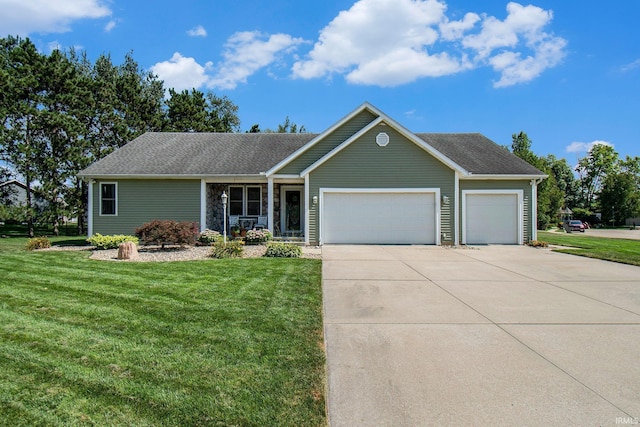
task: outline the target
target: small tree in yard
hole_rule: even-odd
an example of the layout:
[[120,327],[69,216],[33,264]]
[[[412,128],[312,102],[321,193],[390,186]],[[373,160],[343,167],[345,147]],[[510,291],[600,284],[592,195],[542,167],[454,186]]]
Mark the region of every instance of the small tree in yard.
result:
[[193,222],[180,222],[169,220],[153,220],[136,229],[136,235],[143,244],[153,244],[160,245],[164,249],[165,245],[171,244],[183,246],[196,244],[195,243],[199,235],[199,228],[197,223]]

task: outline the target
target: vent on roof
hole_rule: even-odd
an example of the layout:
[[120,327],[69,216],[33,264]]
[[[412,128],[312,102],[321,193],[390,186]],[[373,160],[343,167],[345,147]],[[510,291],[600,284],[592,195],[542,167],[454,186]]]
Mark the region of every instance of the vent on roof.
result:
[[389,142],[389,138],[388,134],[384,132],[380,132],[376,137],[376,142],[379,146],[383,147],[387,146]]

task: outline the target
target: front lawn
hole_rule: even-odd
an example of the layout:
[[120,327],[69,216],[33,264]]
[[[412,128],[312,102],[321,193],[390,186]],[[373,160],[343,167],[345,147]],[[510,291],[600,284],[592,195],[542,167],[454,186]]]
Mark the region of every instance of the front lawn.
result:
[[107,262],[89,260],[87,252],[21,251],[26,239],[0,239],[0,425],[18,426],[45,425],[213,425],[262,426],[268,425],[317,426],[326,425],[324,402],[324,362],[321,303],[321,262],[308,259],[245,259],[158,263]]
[[578,233],[559,233],[538,231],[538,239],[552,244],[570,247],[570,248],[555,249],[560,252],[600,259],[617,262],[640,266],[640,240],[607,238],[586,236],[579,235]]

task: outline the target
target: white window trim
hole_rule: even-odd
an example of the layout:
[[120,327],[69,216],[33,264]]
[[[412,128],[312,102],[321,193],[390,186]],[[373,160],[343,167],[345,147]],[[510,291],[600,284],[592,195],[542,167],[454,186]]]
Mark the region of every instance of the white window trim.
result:
[[[228,194],[231,195],[231,188],[242,188],[242,213],[237,216],[263,216],[263,209],[262,202],[263,194],[261,185],[230,185],[227,190]],[[259,214],[253,214],[249,215],[247,212],[248,204],[248,188],[258,188],[260,193],[259,198]]]
[[461,228],[462,234],[462,243],[463,245],[467,244],[467,232],[466,234],[467,226],[467,195],[473,194],[498,195],[516,195],[517,199],[517,210],[518,245],[522,245],[524,242],[524,190],[514,190],[507,189],[503,190],[462,190],[462,224]]
[[[104,182],[99,182],[98,190],[99,192],[99,216],[110,216],[108,217],[118,216],[118,198],[119,200],[118,193],[118,182],[112,182],[106,181]],[[115,185],[115,214],[104,214],[103,212],[102,185]]]

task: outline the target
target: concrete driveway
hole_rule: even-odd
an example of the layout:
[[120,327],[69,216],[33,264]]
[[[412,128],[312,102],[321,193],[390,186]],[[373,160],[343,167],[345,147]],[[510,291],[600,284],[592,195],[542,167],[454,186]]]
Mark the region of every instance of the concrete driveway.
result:
[[461,249],[415,246],[323,246],[324,329],[328,362],[328,409],[330,426],[525,425],[626,425],[640,422],[640,268],[520,246],[487,246]]

